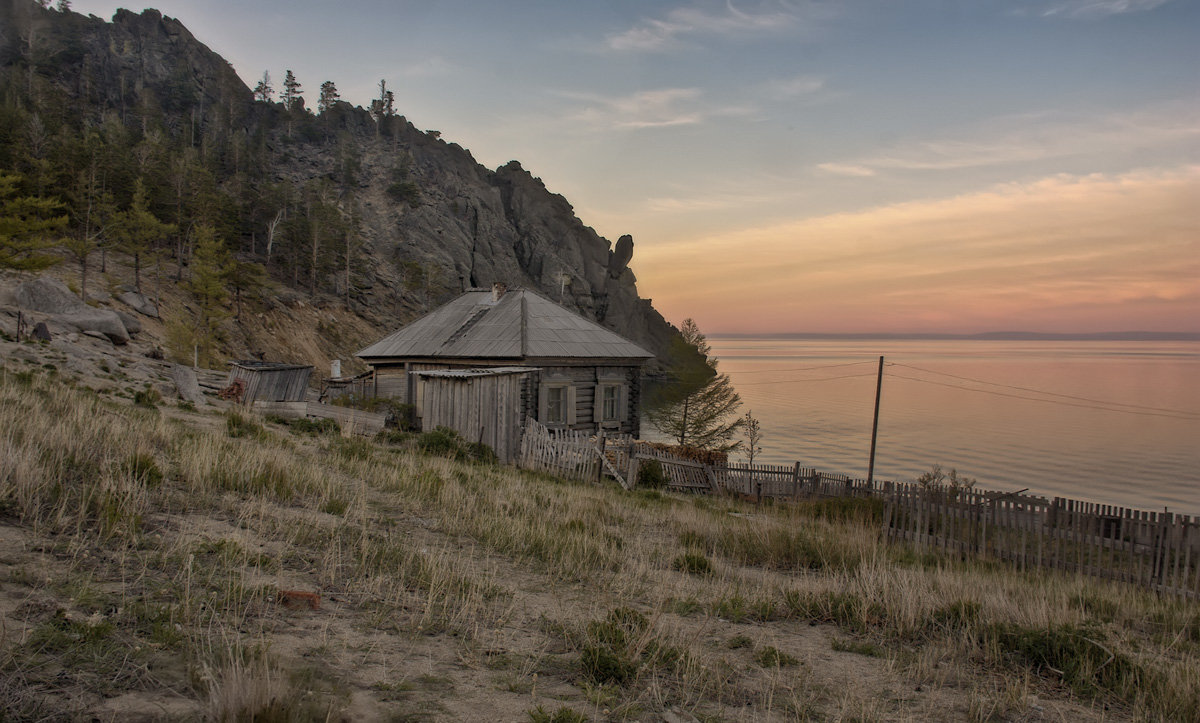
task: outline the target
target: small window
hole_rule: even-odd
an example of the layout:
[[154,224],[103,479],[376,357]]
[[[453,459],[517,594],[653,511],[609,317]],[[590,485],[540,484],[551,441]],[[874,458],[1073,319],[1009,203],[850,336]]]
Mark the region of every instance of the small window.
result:
[[601,388],[601,420],[605,422],[613,422],[620,421],[619,401],[620,397],[620,388],[615,385],[603,385]]
[[547,424],[561,424],[565,423],[565,403],[566,391],[565,387],[559,386],[547,387],[546,415],[546,419],[542,421]]
[[575,391],[568,381],[553,380],[541,386],[538,418],[541,423],[550,427],[569,427],[575,424],[575,408],[576,398]]

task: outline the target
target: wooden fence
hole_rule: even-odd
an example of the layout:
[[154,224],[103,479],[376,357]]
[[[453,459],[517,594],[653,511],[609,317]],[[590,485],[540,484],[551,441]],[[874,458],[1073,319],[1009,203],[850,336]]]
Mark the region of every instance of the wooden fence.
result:
[[547,472],[571,479],[582,481],[598,481],[601,471],[601,454],[591,436],[585,432],[566,430],[550,430],[535,420],[529,419],[525,424],[522,435],[519,464],[522,468]]
[[1200,517],[1106,506],[1063,498],[1048,499],[1034,495],[885,481],[872,482],[795,465],[785,466],[732,464],[713,466],[684,459],[629,438],[599,438],[580,433],[551,431],[533,421],[526,428],[522,444],[522,466],[585,481],[596,481],[604,471],[629,489],[636,485],[642,464],[658,462],[669,490],[698,494],[731,494],[747,499],[789,501],[852,497],[877,499],[883,502],[882,529],[885,540],[970,558],[1002,560],[1020,569],[1048,568],[1130,583],[1173,596],[1200,600]]
[[294,402],[279,402],[259,400],[253,403],[253,409],[264,414],[272,414],[288,418],[315,418],[332,419],[338,422],[344,433],[367,436],[373,436],[384,429],[386,421],[385,415],[349,408],[313,402],[298,401]]

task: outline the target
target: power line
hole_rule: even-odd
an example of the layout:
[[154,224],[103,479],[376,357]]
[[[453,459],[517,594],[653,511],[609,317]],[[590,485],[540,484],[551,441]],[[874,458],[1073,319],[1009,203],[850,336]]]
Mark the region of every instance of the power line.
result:
[[743,374],[751,374],[777,372],[808,371],[813,371],[826,369],[848,367],[876,363],[871,361],[857,362],[812,366],[789,368],[742,370],[736,372],[739,376]]
[[981,384],[1051,396],[1102,405],[1118,407],[1126,407],[1132,409],[1192,417],[1193,416],[1200,417],[1197,413],[1191,411],[1167,408],[1162,408],[1111,401],[1059,393],[1033,388],[998,383],[970,377],[952,374],[901,363],[891,362],[888,366],[899,366],[923,372]]
[[1185,420],[1200,420],[1200,415],[1195,415],[1177,410],[1167,413],[1148,411],[1139,411],[1131,409],[1122,409],[1091,404],[1083,404],[1038,398],[983,389],[979,389],[931,380],[891,373],[888,375],[896,378],[961,390],[1003,397],[1058,405],[1145,416],[1151,416]]
[[877,375],[873,372],[868,373],[843,375],[818,378],[802,378],[772,381],[744,383],[735,385],[739,387],[782,384],[802,382],[816,382],[865,377],[873,377]]

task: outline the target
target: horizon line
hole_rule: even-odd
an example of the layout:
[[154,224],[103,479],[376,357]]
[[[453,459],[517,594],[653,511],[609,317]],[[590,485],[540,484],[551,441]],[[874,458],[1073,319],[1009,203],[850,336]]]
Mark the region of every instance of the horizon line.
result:
[[936,340],[1061,341],[1200,341],[1200,332],[1115,331],[1103,332],[1051,332],[1009,331],[962,333],[932,332],[747,332],[726,331],[709,333],[705,336],[716,338],[826,339],[847,339]]

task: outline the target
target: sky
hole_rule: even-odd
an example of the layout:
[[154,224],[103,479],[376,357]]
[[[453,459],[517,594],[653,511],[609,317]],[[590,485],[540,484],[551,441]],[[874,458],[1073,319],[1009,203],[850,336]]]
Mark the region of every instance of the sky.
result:
[[[692,316],[706,333],[813,332],[1200,331],[1200,0],[763,0],[721,1],[571,0],[159,0],[152,6],[184,22],[199,39],[227,59],[251,87],[267,70],[278,88],[287,68],[297,74],[311,108],[321,82],[332,79],[345,101],[366,106],[385,78],[400,112],[421,129],[436,129],[493,169],[513,159],[571,202],[582,221],[610,240],[632,234],[638,289],[674,324]],[[73,0],[72,10],[109,18],[117,7],[144,8],[103,0]]]

